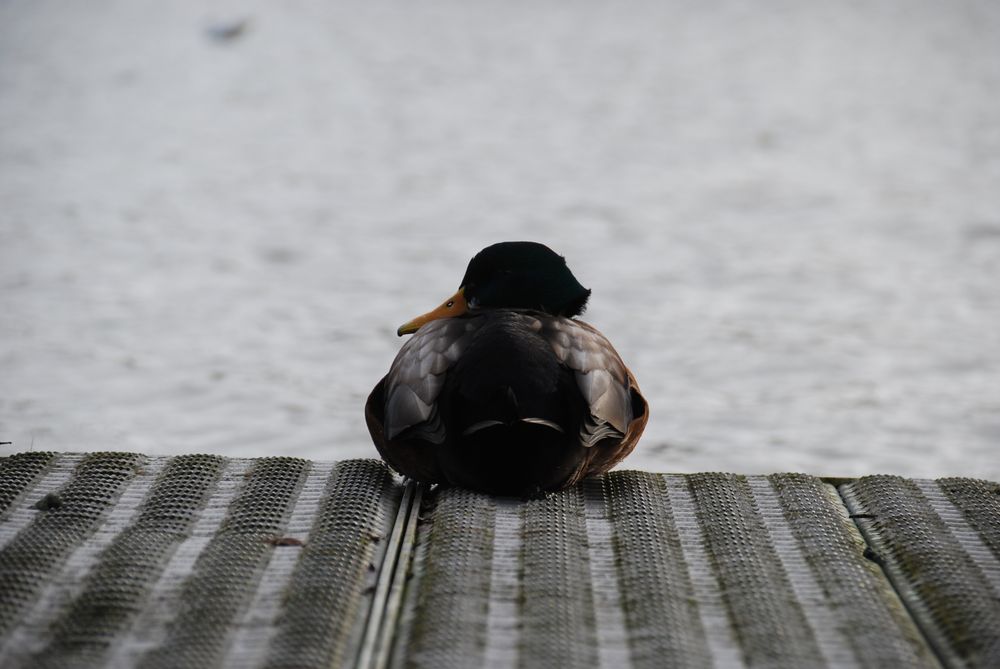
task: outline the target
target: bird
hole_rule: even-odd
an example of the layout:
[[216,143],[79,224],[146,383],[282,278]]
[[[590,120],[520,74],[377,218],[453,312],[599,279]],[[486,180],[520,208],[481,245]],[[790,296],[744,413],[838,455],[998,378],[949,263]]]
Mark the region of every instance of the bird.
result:
[[577,318],[585,310],[592,291],[580,285],[563,257],[541,243],[510,240],[488,246],[471,258],[457,292],[436,308],[398,327],[397,335],[412,334],[399,351],[385,376],[375,385],[365,404],[365,418],[372,440],[383,460],[393,469],[418,482],[461,487],[488,494],[532,499],[573,486],[586,477],[607,472],[634,449],[649,418],[648,406],[633,375],[609,341],[596,328]]

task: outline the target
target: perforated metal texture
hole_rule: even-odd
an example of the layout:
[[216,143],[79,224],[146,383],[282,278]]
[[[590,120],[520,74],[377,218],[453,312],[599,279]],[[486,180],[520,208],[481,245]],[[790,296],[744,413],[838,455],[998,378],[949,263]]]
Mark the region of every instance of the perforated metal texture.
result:
[[[0,527],[0,600],[7,626],[0,638],[0,667],[168,666],[172,667],[349,666],[358,652],[371,601],[371,588],[382,562],[381,546],[393,523],[401,485],[378,461],[350,461],[328,466],[295,459],[229,460],[215,456],[145,457],[132,454],[100,453],[87,456],[35,454],[0,459],[0,490],[10,490],[7,513]],[[261,582],[266,573],[280,579],[278,554],[297,556],[286,583],[274,599],[259,594],[273,587],[273,581]],[[230,644],[246,638],[239,632],[247,625],[252,634],[265,636],[260,653],[250,655]],[[299,519],[295,537],[284,536],[293,507]],[[308,477],[314,499],[303,501],[301,488]],[[263,604],[276,607],[274,613],[254,612],[249,607]],[[308,475],[315,468],[321,478]]]
[[286,601],[266,663],[267,667],[333,667],[349,665],[357,648],[377,569],[381,566],[385,541],[401,491],[384,465],[374,461],[347,461],[337,464],[330,478],[324,502],[316,518],[285,595]]
[[752,477],[721,474],[665,476],[641,472],[613,472],[539,501],[500,500],[463,491],[441,490],[429,494],[408,595],[412,608],[403,619],[393,661],[397,667],[467,666],[500,667],[823,666],[937,666],[935,658],[878,567],[865,557],[865,545],[832,487],[813,477],[794,475]]
[[617,573],[610,576],[618,579],[631,662],[637,667],[653,667],[666,665],[698,667],[710,664],[705,631],[697,612],[697,605],[663,477],[643,472],[612,472],[601,478],[608,519],[612,526],[613,558]]
[[941,484],[931,481],[914,481],[892,476],[871,476],[842,486],[841,490],[870,545],[870,555],[884,566],[907,605],[944,660],[953,666],[1000,667],[1000,555],[995,548],[1000,537],[990,512],[995,506],[990,497],[1000,489],[996,484],[965,479],[944,479]]
[[827,603],[831,614],[830,626],[835,627],[849,646],[858,665],[871,668],[928,666],[932,660],[919,635],[877,564],[864,558],[865,544],[854,524],[848,517],[832,487],[813,477],[796,474],[783,474],[767,477],[778,497],[785,518],[806,563],[812,568],[819,586],[828,597]]
[[269,540],[280,536],[283,525],[308,466],[307,461],[291,458],[266,458],[257,461],[248,473],[245,487],[232,504],[220,530],[202,552],[186,585],[176,617],[171,623],[164,643],[144,656],[138,666],[171,668],[216,666],[219,662],[235,618],[252,596],[256,582],[273,547],[269,545]]
[[623,471],[588,480],[583,485],[540,500],[494,498],[459,489],[430,489],[417,494],[375,460],[315,464],[291,458],[245,460],[203,456],[162,458],[116,453],[17,456],[0,460],[0,488],[6,508],[0,517],[0,663],[4,667],[324,667],[356,665],[406,667],[726,667],[759,666],[872,667],[987,667],[1000,665],[1000,519],[1000,485],[967,479],[917,480],[878,476],[832,485],[810,476],[665,475]]
[[52,622],[53,636],[45,649],[31,660],[31,664],[39,667],[100,666],[115,636],[128,625],[139,610],[172,551],[190,529],[203,505],[208,492],[218,479],[223,463],[220,456],[192,455],[174,458],[156,480],[140,509],[136,521],[119,535],[103,554],[81,594]]
[[17,497],[40,476],[56,454],[49,452],[30,452],[17,454],[0,459],[0,519]]
[[406,631],[407,643],[395,656],[396,666],[428,666],[459,669],[477,664],[486,647],[487,611],[490,600],[490,582],[494,532],[495,504],[492,498],[462,489],[439,489],[422,515],[433,514],[433,521],[420,527],[419,589],[407,591],[410,610],[404,615],[410,626]]
[[95,453],[85,458],[76,469],[72,478],[63,488],[38,495],[39,512],[29,526],[24,528],[0,552],[0,636],[8,632],[35,599],[51,574],[57,570],[71,551],[95,529],[100,518],[115,502],[125,483],[134,477],[143,458],[139,455],[123,453]]
[[[823,662],[813,632],[805,620],[801,605],[795,596],[787,574],[778,558],[770,535],[764,526],[746,477],[726,474],[698,474],[688,478],[708,552],[738,641],[749,664],[790,667],[816,666]],[[782,639],[781,645],[775,644],[774,639]]]
[[589,560],[578,559],[588,551],[586,516],[582,488],[576,487],[542,500],[531,501],[523,505],[523,579],[522,643],[523,655],[540,666],[596,666],[598,659],[596,624]]
[[1000,483],[964,478],[944,478],[937,481],[941,489],[955,506],[962,512],[969,523],[976,531],[995,556],[1000,556]]

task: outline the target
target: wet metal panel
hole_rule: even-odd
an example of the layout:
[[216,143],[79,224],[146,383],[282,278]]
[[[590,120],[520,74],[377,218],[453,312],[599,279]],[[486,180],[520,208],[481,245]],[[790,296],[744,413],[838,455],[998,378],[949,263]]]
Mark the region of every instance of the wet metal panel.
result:
[[542,499],[497,498],[455,488],[427,488],[402,481],[378,461],[311,462],[293,458],[231,459],[214,456],[151,457],[124,453],[63,454],[32,453],[0,458],[0,665],[7,667],[435,667],[805,667],[987,667],[1000,663],[1000,485],[967,479],[913,480],[884,476],[830,483],[807,475],[661,474],[619,470]]
[[866,557],[866,545],[833,486],[804,475],[742,476],[727,474],[669,475],[617,471],[541,500],[499,499],[459,490],[435,490],[426,495],[406,602],[392,660],[393,667],[483,666],[652,667],[700,667],[766,666],[777,667],[936,667],[939,663],[878,565]]
[[26,454],[0,459],[0,499],[5,503],[0,530],[0,667],[176,667],[351,666],[360,651],[385,537],[391,532],[402,485],[381,463],[373,460],[318,464],[295,458],[227,459],[216,456],[148,457],[126,453]]
[[868,543],[871,557],[882,565],[922,630],[945,662],[950,666],[989,667],[1000,666],[1000,522],[1000,484],[969,479],[910,480],[892,476],[871,476],[843,485],[840,490]]

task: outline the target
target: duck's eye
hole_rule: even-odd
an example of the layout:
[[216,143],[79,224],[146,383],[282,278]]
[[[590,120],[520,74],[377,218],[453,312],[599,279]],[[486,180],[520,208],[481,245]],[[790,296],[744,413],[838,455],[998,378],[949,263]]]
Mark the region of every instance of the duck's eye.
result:
[[445,304],[446,308],[452,308],[454,305],[454,300],[450,300]]

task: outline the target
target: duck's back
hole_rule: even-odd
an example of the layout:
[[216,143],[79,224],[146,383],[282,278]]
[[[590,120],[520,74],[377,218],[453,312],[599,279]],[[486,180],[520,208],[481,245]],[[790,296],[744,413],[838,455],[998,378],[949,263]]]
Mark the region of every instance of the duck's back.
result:
[[429,482],[445,482],[497,493],[520,495],[563,487],[600,468],[602,472],[627,454],[636,439],[627,439],[636,418],[645,423],[645,405],[630,374],[607,340],[594,329],[574,320],[519,310],[491,310],[469,317],[434,321],[421,328],[401,349],[388,374],[374,390],[366,408],[369,427],[383,457],[404,474]]
[[469,337],[463,354],[448,372],[439,400],[439,407],[444,421],[451,429],[448,437],[455,438],[457,432],[468,436],[482,429],[483,423],[531,418],[548,421],[555,425],[568,426],[583,418],[583,401],[576,389],[573,373],[559,361],[541,331],[539,320],[509,311],[494,311],[471,320],[480,321]]

